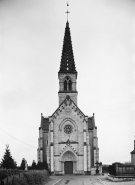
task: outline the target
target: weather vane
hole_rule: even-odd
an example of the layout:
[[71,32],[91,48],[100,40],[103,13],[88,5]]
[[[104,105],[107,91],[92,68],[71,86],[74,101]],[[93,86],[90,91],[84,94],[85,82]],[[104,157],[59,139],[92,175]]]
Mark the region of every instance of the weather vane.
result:
[[68,13],[71,13],[68,11],[68,7],[69,5],[67,1],[67,12],[64,13],[67,13],[67,22],[68,20]]

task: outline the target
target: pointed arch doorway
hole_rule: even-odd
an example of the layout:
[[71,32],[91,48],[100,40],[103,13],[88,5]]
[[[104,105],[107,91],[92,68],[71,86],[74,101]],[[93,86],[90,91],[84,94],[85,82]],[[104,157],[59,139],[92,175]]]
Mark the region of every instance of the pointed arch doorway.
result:
[[64,174],[73,174],[73,170],[74,171],[76,167],[75,166],[76,158],[74,154],[75,153],[70,152],[72,151],[67,151],[63,154],[62,159],[62,160],[64,164]]

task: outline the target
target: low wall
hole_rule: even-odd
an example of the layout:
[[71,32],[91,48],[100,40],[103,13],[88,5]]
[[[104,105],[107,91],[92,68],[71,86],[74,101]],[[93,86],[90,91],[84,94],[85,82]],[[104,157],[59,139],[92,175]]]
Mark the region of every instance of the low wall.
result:
[[109,175],[108,174],[107,179],[114,182],[118,182],[129,181],[135,181],[135,176],[131,177],[133,176],[128,176],[122,177],[124,176],[117,176]]

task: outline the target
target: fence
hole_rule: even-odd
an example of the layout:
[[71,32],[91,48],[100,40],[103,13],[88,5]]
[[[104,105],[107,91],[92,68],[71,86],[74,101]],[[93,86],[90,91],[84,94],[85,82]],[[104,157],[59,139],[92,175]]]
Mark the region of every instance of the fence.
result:
[[112,175],[119,177],[135,177],[135,166],[133,165],[126,165],[119,163],[116,163],[112,164],[110,167],[109,165],[108,171],[109,169],[109,174]]

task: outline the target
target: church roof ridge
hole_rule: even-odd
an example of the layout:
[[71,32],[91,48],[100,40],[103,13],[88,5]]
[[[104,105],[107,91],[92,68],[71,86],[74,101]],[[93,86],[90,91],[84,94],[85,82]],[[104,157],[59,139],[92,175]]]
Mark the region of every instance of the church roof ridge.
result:
[[63,46],[61,60],[59,73],[77,73],[75,65],[74,56],[72,46],[71,36],[70,31],[69,23],[67,20],[66,24],[65,33],[63,42]]

